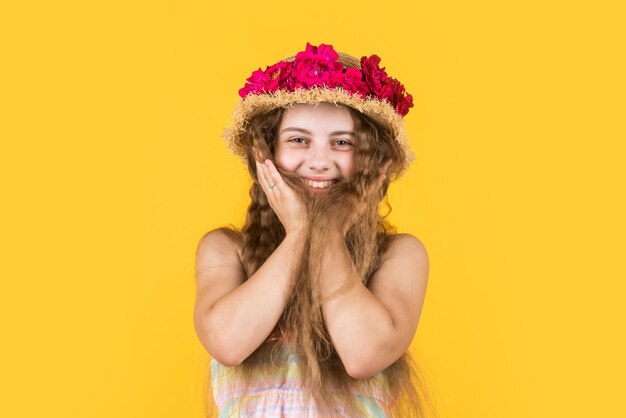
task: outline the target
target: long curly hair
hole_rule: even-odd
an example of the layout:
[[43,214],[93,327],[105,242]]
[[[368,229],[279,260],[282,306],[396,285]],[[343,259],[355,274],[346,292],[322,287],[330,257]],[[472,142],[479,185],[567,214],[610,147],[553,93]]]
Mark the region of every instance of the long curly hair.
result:
[[[294,287],[299,291],[293,292],[281,317],[273,331],[264,343],[239,365],[231,370],[239,387],[237,392],[247,394],[252,377],[275,375],[288,360],[287,354],[294,354],[298,357],[297,367],[302,386],[310,394],[322,416],[334,417],[338,416],[361,417],[368,415],[354,395],[377,397],[386,416],[423,418],[436,416],[433,400],[426,386],[426,375],[408,351],[383,371],[369,378],[355,379],[348,374],[333,345],[322,316],[322,301],[319,279],[328,233],[331,227],[331,213],[360,210],[362,214],[346,233],[345,243],[360,279],[365,286],[376,270],[395,230],[379,212],[380,203],[386,196],[387,186],[403,170],[404,151],[393,139],[391,127],[381,125],[351,107],[347,107],[354,121],[355,141],[355,170],[350,178],[337,184],[321,197],[311,197],[300,178],[277,167],[285,182],[296,191],[307,207],[311,227],[307,232],[305,250],[294,278]],[[248,208],[244,226],[240,229],[230,227],[242,244],[242,261],[247,277],[252,276],[269,257],[285,237],[285,230],[269,203],[258,181],[253,147],[258,151],[257,158],[274,160],[274,146],[284,109],[280,108],[254,117],[248,123],[243,139],[247,152],[247,167],[254,182],[250,190],[251,203]],[[381,188],[376,186],[381,169],[387,162],[389,175]],[[246,398],[244,394],[232,410],[242,409]],[[287,346],[283,343],[288,339],[294,344]],[[388,214],[391,208],[385,198]]]

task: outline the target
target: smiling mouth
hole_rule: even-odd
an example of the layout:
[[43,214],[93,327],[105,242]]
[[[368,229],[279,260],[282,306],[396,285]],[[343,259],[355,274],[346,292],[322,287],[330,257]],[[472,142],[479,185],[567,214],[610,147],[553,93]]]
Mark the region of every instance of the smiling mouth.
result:
[[306,184],[310,187],[316,189],[326,189],[330,188],[331,185],[336,182],[336,180],[316,181],[311,180],[307,179],[303,179],[305,183]]

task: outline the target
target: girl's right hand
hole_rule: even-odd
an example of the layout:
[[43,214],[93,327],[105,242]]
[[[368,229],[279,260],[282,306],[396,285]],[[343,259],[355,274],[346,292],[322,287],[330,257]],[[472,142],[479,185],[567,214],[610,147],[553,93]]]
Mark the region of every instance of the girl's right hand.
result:
[[270,159],[266,159],[263,164],[256,160],[257,177],[270,205],[285,228],[286,234],[294,230],[305,228],[308,223],[307,212],[305,207],[300,198],[296,193],[284,180]]

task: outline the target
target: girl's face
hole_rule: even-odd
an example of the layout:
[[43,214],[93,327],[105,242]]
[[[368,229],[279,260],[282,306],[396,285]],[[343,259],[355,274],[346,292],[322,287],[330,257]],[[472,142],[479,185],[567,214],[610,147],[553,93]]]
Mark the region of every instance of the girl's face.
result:
[[321,103],[316,106],[307,104],[296,104],[285,110],[278,130],[278,134],[275,145],[275,157],[277,165],[286,171],[300,176],[311,191],[317,193],[323,193],[329,189],[332,183],[350,178],[354,170],[355,146],[356,136],[354,130],[354,122],[350,113],[347,108],[328,103]]

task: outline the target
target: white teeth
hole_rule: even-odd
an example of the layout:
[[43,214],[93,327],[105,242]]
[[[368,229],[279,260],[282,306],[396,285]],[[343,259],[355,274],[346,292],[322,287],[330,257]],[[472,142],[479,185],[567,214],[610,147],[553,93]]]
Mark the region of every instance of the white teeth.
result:
[[306,183],[313,188],[329,188],[332,183],[332,181],[314,181],[307,179],[306,178]]

